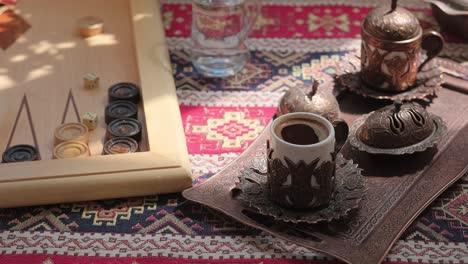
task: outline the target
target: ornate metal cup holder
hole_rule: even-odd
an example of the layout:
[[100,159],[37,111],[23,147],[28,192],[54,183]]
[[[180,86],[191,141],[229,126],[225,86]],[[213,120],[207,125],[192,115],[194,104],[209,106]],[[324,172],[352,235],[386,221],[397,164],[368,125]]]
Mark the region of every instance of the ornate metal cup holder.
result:
[[346,216],[350,211],[358,207],[366,192],[365,179],[357,165],[351,160],[347,160],[339,153],[336,158],[335,190],[332,198],[327,206],[323,206],[315,209],[301,210],[295,210],[283,207],[274,202],[270,197],[270,193],[267,178],[267,173],[263,173],[256,169],[246,168],[240,171],[239,180],[233,192],[234,197],[254,211],[262,215],[272,217],[277,220],[294,223],[302,223],[313,224],[321,221],[325,221],[329,222]]
[[344,88],[362,96],[379,100],[404,101],[408,101],[418,99],[424,100],[435,96],[437,91],[440,89],[443,81],[442,72],[437,65],[437,59],[435,59],[426,64],[419,73],[418,71],[416,83],[413,87],[406,91],[393,93],[379,90],[372,87],[362,81],[360,75],[361,67],[361,63],[359,58],[360,54],[359,52],[350,52],[342,58],[343,63],[340,65],[336,79],[336,83]]

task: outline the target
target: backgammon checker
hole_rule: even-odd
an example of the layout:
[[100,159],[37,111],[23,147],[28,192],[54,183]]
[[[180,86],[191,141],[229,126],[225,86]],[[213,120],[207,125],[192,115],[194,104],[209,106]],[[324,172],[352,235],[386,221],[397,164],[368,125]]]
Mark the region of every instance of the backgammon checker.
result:
[[[2,123],[0,130],[0,152],[3,153],[15,146],[28,145],[23,151],[5,155],[5,161],[0,164],[0,207],[8,207],[67,202],[178,192],[192,185],[187,150],[172,73],[165,68],[169,61],[159,3],[152,0],[77,1],[73,0],[22,0],[14,7],[14,11],[0,14],[0,29],[10,25],[4,18],[10,19],[18,14],[29,14],[27,23],[23,20],[13,20],[13,26],[0,33],[0,45],[6,50],[0,50],[0,64],[13,76],[30,77],[27,82],[0,82],[0,119]],[[106,138],[105,109],[109,103],[117,100],[130,101],[131,108],[119,108],[112,113],[130,113],[140,132],[132,137],[137,138],[137,142],[114,135],[112,139]],[[91,28],[82,35],[77,34],[79,21],[83,17],[99,18],[87,24]],[[44,6],[51,6],[54,10],[54,19],[50,19],[50,9]],[[26,59],[21,61],[16,60],[17,54],[24,54]],[[109,120],[130,116],[116,115]],[[137,18],[139,14],[148,14],[141,18]],[[98,32],[91,31],[95,25]],[[65,48],[56,48],[63,43]],[[46,40],[52,44],[43,45]],[[18,36],[13,40],[7,37]],[[60,132],[54,133],[59,126]]]
[[131,138],[125,137],[117,137],[107,141],[104,146],[104,154],[109,155],[115,154],[134,153],[138,151],[138,142],[135,140]]
[[61,143],[54,148],[54,158],[57,159],[66,159],[84,157],[89,156],[89,149],[87,144],[82,142],[83,141],[67,141]]
[[101,18],[92,16],[87,16],[80,18],[78,21],[79,32],[82,37],[86,38],[95,36],[103,32],[104,24],[103,20]]
[[106,106],[105,111],[105,120],[106,124],[108,124],[117,119],[126,118],[128,118],[137,119],[138,111],[137,105],[129,101],[115,101]]
[[89,131],[87,126],[81,123],[65,123],[56,128],[54,134],[55,140],[55,144],[57,145],[63,142],[70,141],[80,141],[86,144],[89,142]]
[[138,120],[130,118],[120,118],[122,119],[117,119],[108,124],[107,133],[108,138],[125,137],[132,138],[137,141],[140,141],[142,132],[142,125]]
[[109,102],[119,101],[120,100],[134,102],[132,103],[138,104],[140,100],[140,88],[136,85],[132,83],[124,82],[120,83],[118,83],[111,86],[108,93],[109,97]]
[[9,148],[3,153],[2,158],[2,162],[5,163],[23,162],[30,161],[34,161],[38,159],[39,158],[38,151],[34,146],[28,145],[16,145]]

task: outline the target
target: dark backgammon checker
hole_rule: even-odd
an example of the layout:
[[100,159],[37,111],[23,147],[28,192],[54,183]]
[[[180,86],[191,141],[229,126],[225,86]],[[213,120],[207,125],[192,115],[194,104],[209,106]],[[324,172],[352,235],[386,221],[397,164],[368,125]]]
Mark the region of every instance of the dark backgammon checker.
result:
[[5,163],[23,162],[30,161],[34,161],[39,159],[39,153],[36,147],[29,145],[21,144],[23,145],[17,145],[10,147],[3,153],[2,158],[2,162]]
[[140,142],[141,136],[142,123],[135,119],[126,118],[122,118],[124,119],[118,119],[113,121],[109,124],[107,128],[108,138],[110,139],[118,137],[128,137]]
[[126,82],[122,82],[113,85],[109,89],[108,96],[109,94],[109,102],[111,102],[121,100],[130,101],[136,104],[138,104],[140,100],[140,90],[138,86],[132,83]]
[[131,138],[123,137],[117,137],[119,138],[114,138],[107,141],[104,146],[104,154],[107,155],[116,154],[133,153],[138,151],[138,142]]
[[111,103],[105,108],[105,120],[106,124],[108,124],[113,121],[117,119],[124,118],[128,118],[137,119],[138,114],[138,110],[137,106],[133,103],[129,101],[115,101]]

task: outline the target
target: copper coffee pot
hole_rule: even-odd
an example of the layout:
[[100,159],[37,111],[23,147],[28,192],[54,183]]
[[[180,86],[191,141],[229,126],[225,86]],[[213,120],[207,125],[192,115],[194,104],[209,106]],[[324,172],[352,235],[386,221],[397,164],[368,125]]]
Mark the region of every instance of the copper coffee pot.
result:
[[[362,26],[361,69],[361,77],[364,82],[377,89],[396,92],[408,90],[411,86],[415,84],[417,72],[429,61],[440,53],[443,47],[444,41],[442,36],[437,32],[433,31],[423,32],[418,20],[411,12],[406,9],[397,6],[397,0],[392,0],[391,5],[379,7],[370,12],[367,16]],[[427,59],[420,65],[420,49],[422,48],[427,51]]]

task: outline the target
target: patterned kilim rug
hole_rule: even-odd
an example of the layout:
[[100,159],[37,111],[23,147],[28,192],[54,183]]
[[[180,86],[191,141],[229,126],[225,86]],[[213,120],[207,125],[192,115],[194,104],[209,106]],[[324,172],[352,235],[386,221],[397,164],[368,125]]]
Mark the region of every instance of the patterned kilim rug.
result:
[[[281,96],[288,88],[303,83],[311,83],[314,78],[323,81],[331,79],[342,56],[360,46],[360,24],[369,10],[380,3],[379,1],[339,0],[266,0],[249,42],[252,52],[252,60],[238,76],[226,79],[205,79],[192,68],[187,51],[191,24],[191,7],[188,0],[163,1],[164,23],[170,48],[172,64],[194,174],[199,177],[194,184],[203,182],[231,161],[253,141],[270,119]],[[281,240],[237,223],[218,213],[185,200],[180,194],[164,195],[0,210],[0,263],[39,263],[43,264],[62,263],[197,263],[212,264],[263,263],[267,264],[298,263],[338,263],[333,258]],[[468,263],[468,176],[465,176],[431,204],[409,228],[394,246],[386,259],[386,263]],[[407,0],[400,3],[414,11],[424,28],[440,28],[432,17],[429,6],[420,1]],[[445,33],[448,40],[444,55],[463,60],[468,59],[468,45]]]

